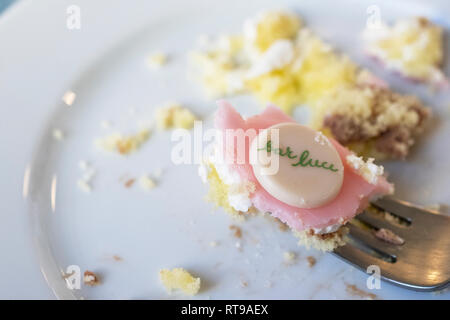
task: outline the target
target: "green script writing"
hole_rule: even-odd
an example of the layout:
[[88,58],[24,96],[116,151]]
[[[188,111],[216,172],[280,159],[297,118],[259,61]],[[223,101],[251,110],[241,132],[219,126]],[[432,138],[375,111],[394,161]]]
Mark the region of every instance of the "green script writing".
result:
[[281,156],[285,156],[291,159],[299,159],[290,164],[295,167],[299,166],[304,167],[313,167],[322,168],[326,170],[329,170],[333,172],[337,172],[338,170],[333,164],[329,164],[325,161],[323,162],[309,158],[310,154],[308,150],[304,150],[299,156],[293,153],[293,152],[289,146],[284,150],[281,148],[272,148],[271,141],[272,140],[268,140],[265,147],[256,149],[259,151],[264,150],[268,152],[273,152]]

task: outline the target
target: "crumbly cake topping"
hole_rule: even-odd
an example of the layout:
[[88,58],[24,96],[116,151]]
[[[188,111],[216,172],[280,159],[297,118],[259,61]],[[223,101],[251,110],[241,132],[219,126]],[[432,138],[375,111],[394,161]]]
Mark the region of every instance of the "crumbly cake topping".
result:
[[387,89],[376,88],[367,86],[355,87],[344,89],[335,92],[320,101],[319,107],[315,116],[314,126],[322,126],[330,131],[334,138],[345,145],[357,142],[373,142],[376,150],[392,158],[405,158],[414,142],[414,138],[423,131],[426,121],[430,115],[430,110],[421,103],[416,97],[397,94]]
[[243,32],[232,35],[223,34],[213,40],[203,37],[196,50],[192,54],[192,61],[201,82],[210,96],[217,97],[245,92],[253,94],[261,101],[274,103],[287,112],[291,111],[294,106],[306,103],[312,103],[327,91],[336,89],[345,84],[354,82],[356,67],[348,58],[333,51],[331,47],[302,25],[301,19],[294,12],[282,11],[267,11],[248,19],[244,24]]
[[364,31],[364,38],[366,45],[366,50],[368,53],[383,61],[387,68],[399,71],[408,77],[421,80],[437,83],[445,81],[445,77],[439,67],[441,66],[443,58],[443,29],[422,16],[412,18],[397,20],[391,27],[382,23],[381,26],[368,28]]
[[279,10],[272,11],[265,11],[261,12],[254,17],[247,19],[244,23],[244,33],[246,36],[258,50],[263,52],[269,49],[276,41],[284,39],[294,39],[302,24],[301,19],[293,13]]
[[[192,55],[196,74],[210,96],[216,97],[244,93],[250,93],[264,103],[271,102],[289,113],[297,106],[306,104],[312,109],[314,116],[312,126],[319,130],[326,129],[339,141],[355,151],[381,158],[404,158],[414,142],[414,137],[422,132],[424,120],[429,117],[430,110],[425,108],[417,98],[392,93],[385,82],[355,64],[346,56],[338,52],[308,29],[294,13],[282,11],[268,11],[247,20],[241,33],[230,35],[221,35],[213,40],[203,40],[198,49]],[[426,22],[419,20],[419,24],[425,24],[426,30],[433,34],[437,32]],[[413,31],[415,38],[420,37],[420,33]],[[429,59],[421,55],[421,59]]]

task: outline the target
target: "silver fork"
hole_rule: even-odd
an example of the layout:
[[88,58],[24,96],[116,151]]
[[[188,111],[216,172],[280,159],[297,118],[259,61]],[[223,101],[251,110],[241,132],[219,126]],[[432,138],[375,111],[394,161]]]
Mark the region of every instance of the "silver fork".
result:
[[[450,217],[418,207],[410,203],[389,197],[386,197],[372,203],[374,207],[390,213],[406,222],[406,224],[398,224],[386,219],[375,213],[367,210],[356,217],[360,222],[373,228],[373,230],[349,223],[350,230],[349,234],[350,242],[334,251],[334,254],[365,272],[370,265],[376,265],[380,267],[382,279],[399,286],[418,291],[434,291],[444,289],[450,282]],[[375,236],[373,231],[381,228],[390,230],[404,240],[403,245],[395,245],[382,240]]]

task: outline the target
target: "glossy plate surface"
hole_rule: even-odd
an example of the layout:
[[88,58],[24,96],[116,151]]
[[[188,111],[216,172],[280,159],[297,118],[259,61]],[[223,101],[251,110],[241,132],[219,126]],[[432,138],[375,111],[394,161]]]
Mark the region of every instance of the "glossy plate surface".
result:
[[[298,247],[295,238],[288,232],[283,232],[267,217],[254,218],[239,224],[203,200],[206,190],[198,177],[196,165],[176,166],[170,162],[171,147],[170,132],[154,133],[140,151],[125,157],[98,151],[93,141],[114,131],[135,132],[141,123],[152,118],[155,107],[167,101],[175,100],[187,105],[210,125],[215,104],[204,97],[199,87],[187,79],[187,54],[200,34],[238,31],[244,19],[264,8],[285,7],[294,9],[302,15],[311,29],[355,60],[387,79],[393,87],[402,92],[413,92],[431,105],[437,116],[433,127],[418,144],[407,163],[385,163],[391,179],[397,185],[397,196],[421,204],[450,203],[450,169],[448,139],[450,135],[448,93],[432,93],[424,86],[406,83],[397,77],[385,73],[361,54],[357,34],[366,24],[368,6],[377,2],[384,20],[420,14],[444,24],[450,12],[444,1],[402,4],[389,1],[346,1],[337,6],[334,1],[245,1],[163,1],[137,1],[79,0],[77,4],[81,10],[81,30],[70,30],[66,28],[67,9],[73,1],[21,1],[0,19],[0,84],[2,167],[4,173],[0,186],[4,200],[0,205],[3,223],[0,229],[0,248],[7,264],[0,266],[1,272],[12,276],[0,280],[0,297],[50,297],[38,272],[39,267],[57,298],[110,298],[123,299],[181,298],[178,294],[168,295],[158,280],[159,268],[183,267],[202,278],[204,284],[198,298],[274,299],[321,298],[365,298],[352,289],[352,284],[366,292],[366,275],[332,256]],[[80,290],[69,290],[62,275],[70,265],[100,273],[103,284],[93,288],[82,286]],[[448,293],[437,295],[411,292],[383,283],[380,290],[370,291],[380,298],[450,298]],[[144,190],[136,183],[130,188],[124,187],[124,179],[154,174],[162,168],[157,188],[150,191]],[[81,160],[88,161],[96,171],[90,195],[83,192],[76,185],[83,173],[79,166]],[[147,68],[146,59],[154,51],[166,51],[171,57],[166,67],[155,71]],[[261,109],[251,97],[243,96],[229,99],[244,115],[252,115]],[[68,107],[60,99],[68,89],[76,93],[75,103]],[[287,251],[295,252],[298,257],[293,265],[286,265],[282,255]],[[243,238],[236,238],[228,227],[237,223],[243,230]],[[55,128],[65,132],[64,141],[57,141],[51,136]],[[318,261],[312,269],[308,265],[307,256],[314,256]],[[113,125],[111,129],[102,129],[101,122],[107,120]],[[301,119],[303,114],[299,109],[295,116]]]

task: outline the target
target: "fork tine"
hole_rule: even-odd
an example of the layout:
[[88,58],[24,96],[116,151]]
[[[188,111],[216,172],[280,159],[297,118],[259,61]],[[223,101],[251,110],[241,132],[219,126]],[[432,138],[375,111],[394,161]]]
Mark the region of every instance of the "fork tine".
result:
[[358,215],[354,218],[365,223],[371,226],[379,229],[383,228],[391,230],[395,233],[402,234],[405,229],[409,227],[406,226],[402,226],[397,224],[392,223],[381,216],[375,213],[366,210],[362,213]]
[[419,207],[410,203],[406,201],[396,199],[392,197],[384,197],[373,202],[374,206],[381,208],[381,209],[394,214],[411,221],[417,218],[423,217],[423,216],[434,212]]
[[445,276],[438,279],[433,279],[433,277],[428,277],[424,280],[420,275],[429,272],[421,269],[421,267],[417,265],[405,264],[405,262],[399,261],[395,263],[391,263],[375,257],[363,251],[350,243],[348,243],[344,246],[334,249],[333,254],[364,272],[367,272],[367,268],[372,265],[379,266],[381,273],[381,279],[399,286],[418,291],[435,291],[445,288],[449,283],[449,279],[442,281]]
[[381,268],[386,267],[389,263],[373,256],[365,252],[358,248],[354,245],[348,242],[346,245],[336,248],[333,252],[333,254],[346,261],[365,272],[366,272],[368,266],[373,265],[377,265]]
[[398,247],[376,238],[370,230],[364,230],[352,224],[347,224],[350,231],[350,235],[368,246],[374,250],[389,255],[394,258],[396,258],[398,251]]

